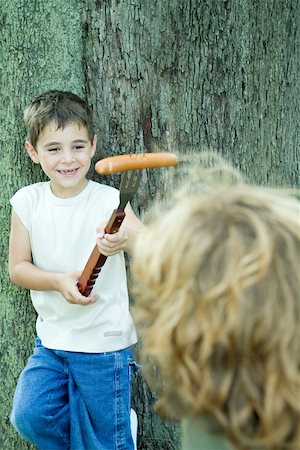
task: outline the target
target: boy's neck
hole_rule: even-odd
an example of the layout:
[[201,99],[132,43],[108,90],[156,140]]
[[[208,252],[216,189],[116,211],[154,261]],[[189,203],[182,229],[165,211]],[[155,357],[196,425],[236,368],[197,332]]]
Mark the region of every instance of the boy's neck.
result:
[[75,197],[81,193],[85,188],[87,185],[89,181],[87,178],[84,178],[83,182],[79,187],[78,185],[78,189],[72,190],[65,189],[58,192],[55,188],[54,191],[50,181],[50,188],[54,196],[55,196],[59,198],[71,198]]

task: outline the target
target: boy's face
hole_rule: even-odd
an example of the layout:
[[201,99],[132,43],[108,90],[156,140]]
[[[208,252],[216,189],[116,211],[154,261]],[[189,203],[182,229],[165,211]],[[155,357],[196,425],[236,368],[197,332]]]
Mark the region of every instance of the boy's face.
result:
[[90,167],[91,159],[95,153],[96,147],[96,137],[95,135],[92,144],[89,139],[87,129],[74,123],[68,124],[64,129],[58,128],[55,122],[51,122],[44,128],[39,137],[35,148],[27,141],[25,146],[28,153],[33,162],[40,164],[44,172],[50,180],[51,188],[54,195],[64,198],[72,197],[76,195],[83,189],[86,184],[86,175]]

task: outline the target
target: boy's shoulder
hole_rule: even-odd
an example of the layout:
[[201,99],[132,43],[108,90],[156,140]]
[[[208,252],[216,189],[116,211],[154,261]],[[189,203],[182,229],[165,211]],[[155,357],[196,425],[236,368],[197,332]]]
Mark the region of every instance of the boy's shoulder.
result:
[[106,195],[118,196],[119,194],[119,190],[114,187],[107,185],[91,180],[89,182],[89,193],[100,194],[105,196]]
[[49,182],[45,181],[47,182],[41,182],[33,183],[33,184],[22,187],[16,191],[13,197],[17,196],[30,195],[34,194],[36,192],[40,192],[44,190],[49,184]]
[[99,182],[97,182],[93,180],[89,180],[89,185],[90,185],[92,189],[96,190],[107,191],[114,191],[118,190],[116,188],[109,185],[103,184]]
[[86,188],[78,196],[67,199],[60,199],[52,194],[49,181],[39,182],[20,188],[11,198],[11,202],[27,200],[32,204],[34,202],[39,200],[43,201],[68,205],[69,204],[78,203],[82,201],[86,201],[88,198],[92,201],[92,199],[96,199],[109,202],[119,198],[119,192],[116,188],[90,180]]
[[111,211],[111,207],[116,208],[119,203],[119,194],[120,196],[119,190],[111,186],[103,184],[90,180],[89,183],[87,193],[87,200],[90,207],[94,207],[94,205],[102,205],[103,210]]

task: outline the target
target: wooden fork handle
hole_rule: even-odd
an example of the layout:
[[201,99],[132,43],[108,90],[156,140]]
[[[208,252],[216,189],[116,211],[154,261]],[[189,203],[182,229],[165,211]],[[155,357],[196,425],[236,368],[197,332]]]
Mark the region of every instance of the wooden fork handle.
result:
[[[107,257],[101,254],[97,245],[95,245],[91,254],[88,260],[78,281],[78,288],[82,295],[87,296],[90,294],[96,281],[99,274],[107,258]],[[125,213],[124,210],[115,209],[112,214],[105,228],[105,233],[112,234],[116,233],[119,229],[125,217]]]

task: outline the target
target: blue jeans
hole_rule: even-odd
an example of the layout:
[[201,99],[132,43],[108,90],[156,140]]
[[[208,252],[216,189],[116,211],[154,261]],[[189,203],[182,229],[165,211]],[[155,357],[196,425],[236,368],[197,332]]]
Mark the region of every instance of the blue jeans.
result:
[[20,376],[15,393],[11,418],[12,423],[21,436],[41,450],[131,450],[135,447],[131,436],[130,421],[131,384],[133,372],[138,368],[130,348],[118,351],[96,354],[50,350],[42,346],[41,341],[37,337],[34,352]]

